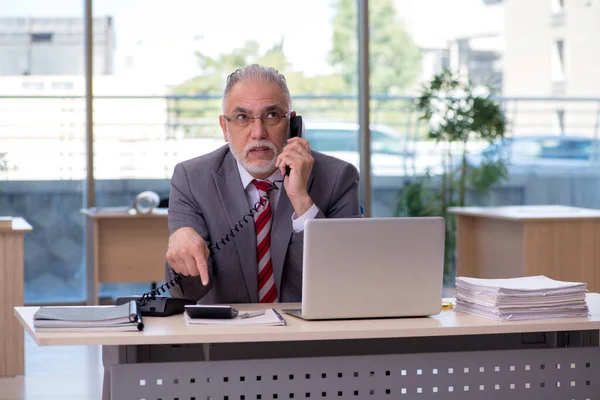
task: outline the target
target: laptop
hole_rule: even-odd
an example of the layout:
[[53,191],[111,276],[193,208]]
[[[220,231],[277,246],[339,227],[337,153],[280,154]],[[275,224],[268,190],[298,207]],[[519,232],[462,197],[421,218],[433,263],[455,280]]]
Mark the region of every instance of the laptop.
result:
[[402,218],[344,218],[314,219],[306,222],[304,230],[302,308],[282,310],[287,313],[308,320],[348,319],[394,317],[417,317],[435,315],[441,311],[444,257],[445,222],[442,217],[406,217]]

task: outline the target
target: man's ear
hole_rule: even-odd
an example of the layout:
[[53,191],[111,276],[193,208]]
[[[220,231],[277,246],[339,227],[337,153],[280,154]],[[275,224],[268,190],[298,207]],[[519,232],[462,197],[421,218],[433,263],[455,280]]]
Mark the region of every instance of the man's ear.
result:
[[227,131],[227,121],[223,115],[220,115],[219,117],[219,121],[221,128],[223,132],[225,142],[228,142]]

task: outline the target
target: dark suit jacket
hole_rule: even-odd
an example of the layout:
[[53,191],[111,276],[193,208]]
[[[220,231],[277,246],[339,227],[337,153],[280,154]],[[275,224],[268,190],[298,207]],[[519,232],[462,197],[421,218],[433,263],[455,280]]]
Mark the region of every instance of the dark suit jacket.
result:
[[[192,227],[211,246],[222,237],[250,211],[234,156],[226,145],[210,153],[181,163],[176,166],[172,177],[168,216],[170,234],[182,227]],[[203,286],[199,277],[184,277],[181,286],[169,289],[172,296],[198,300],[202,298],[202,303],[245,303],[258,302],[256,240],[253,217],[249,217],[244,225],[233,239],[209,258],[209,272],[210,282],[207,288]],[[353,165],[312,150],[314,163],[308,186],[310,196],[319,209],[318,218],[349,217],[359,216],[358,171]],[[274,214],[271,236],[271,252],[276,285],[282,302],[301,302],[302,285],[303,232],[293,233],[291,217],[294,211],[283,187]],[[172,279],[175,274],[167,262],[166,269],[166,280]]]

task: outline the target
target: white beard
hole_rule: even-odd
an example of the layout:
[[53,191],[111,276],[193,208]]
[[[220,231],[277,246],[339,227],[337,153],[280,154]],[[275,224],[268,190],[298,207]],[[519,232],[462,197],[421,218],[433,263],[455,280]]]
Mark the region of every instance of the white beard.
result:
[[[277,158],[280,153],[277,149],[274,144],[266,140],[256,140],[251,142],[246,145],[241,155],[232,145],[231,135],[228,131],[227,133],[228,143],[230,150],[238,162],[251,174],[265,174],[273,172],[276,168],[275,166]],[[259,160],[251,162],[247,160],[247,156],[250,150],[250,149],[257,147],[268,147],[274,154],[271,160]]]

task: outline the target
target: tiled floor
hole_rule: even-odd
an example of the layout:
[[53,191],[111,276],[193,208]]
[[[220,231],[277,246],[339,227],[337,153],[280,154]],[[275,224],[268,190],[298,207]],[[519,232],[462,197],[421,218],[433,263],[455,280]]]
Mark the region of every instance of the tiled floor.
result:
[[28,335],[25,335],[25,375],[13,378],[0,378],[0,400],[101,400],[101,394],[103,371],[101,360],[101,346],[62,346],[40,347],[33,342]]

